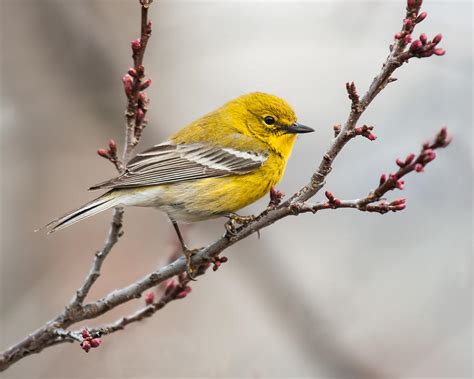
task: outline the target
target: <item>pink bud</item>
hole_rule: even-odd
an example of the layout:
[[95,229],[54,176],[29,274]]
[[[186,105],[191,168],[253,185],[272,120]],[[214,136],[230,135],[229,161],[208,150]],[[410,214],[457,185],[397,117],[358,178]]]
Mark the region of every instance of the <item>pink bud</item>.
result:
[[145,301],[146,305],[148,305],[153,304],[155,296],[153,292],[148,292],[145,296]]
[[379,183],[380,186],[386,182],[386,175],[384,174],[382,174],[380,178]]
[[405,165],[407,165],[411,163],[414,159],[415,158],[415,154],[412,153],[408,155],[407,156],[405,159]]
[[221,262],[220,261],[216,261],[215,263],[214,261],[213,271],[217,271],[220,266],[221,266]]
[[373,141],[377,139],[377,136],[373,133],[369,133],[365,136],[371,141]]
[[144,90],[150,86],[152,82],[151,79],[149,79],[145,80],[142,84],[141,83],[140,90]]
[[398,198],[400,199],[396,199],[389,204],[392,206],[394,206],[403,204],[407,201],[406,200],[405,198]]
[[115,141],[112,138],[109,142],[109,149],[112,154],[116,153],[117,149],[117,145]]
[[333,204],[337,207],[341,205],[342,203],[340,199],[334,199]]
[[412,27],[413,25],[413,23],[411,19],[404,19],[403,24],[404,22],[405,29],[408,29]]
[[88,340],[81,342],[81,347],[87,354],[91,348],[91,344]]
[[131,68],[128,70],[128,74],[133,77],[136,77],[137,75],[137,70],[136,72],[135,68]]
[[97,152],[98,155],[103,157],[105,158],[109,158],[109,156],[108,152],[104,149],[98,149]]
[[228,260],[228,258],[224,256],[219,258],[221,259],[219,260],[223,263],[226,263]]
[[389,174],[389,180],[394,182],[398,180],[398,178],[397,174]]
[[427,16],[427,12],[423,12],[419,14],[415,21],[415,23],[419,23],[423,21]]
[[362,128],[358,127],[354,128],[354,131],[356,135],[360,135],[362,132]]
[[395,210],[400,211],[405,209],[406,207],[406,203],[402,203],[404,204],[400,204],[395,206]]
[[442,39],[442,34],[438,34],[433,38],[433,42],[435,45],[439,43]]
[[402,38],[402,34],[401,32],[397,32],[394,36],[395,39],[400,40]]
[[398,158],[396,160],[396,164],[400,167],[402,168],[405,167],[406,163],[405,165],[405,162]]
[[131,42],[131,47],[134,52],[138,51],[141,47],[141,43],[139,39],[136,39]]
[[428,149],[424,151],[423,156],[423,160],[425,164],[432,161],[436,158],[436,154],[434,150],[430,149]]
[[145,115],[144,111],[140,108],[138,108],[136,115],[136,124],[139,125],[143,122]]
[[82,329],[81,334],[84,339],[89,338],[91,337],[90,333],[87,328],[83,328],[85,329]]
[[412,38],[410,34],[407,34],[405,37],[405,43],[408,44],[412,41]]
[[422,0],[407,0],[407,3],[408,7],[419,7],[417,8],[421,7],[422,3]]
[[423,172],[423,165],[419,163],[417,163],[414,168],[416,172]]
[[326,191],[325,193],[325,197],[326,196],[328,200],[332,201],[334,200],[334,196],[330,191]]
[[132,95],[133,89],[133,81],[132,77],[128,74],[127,74],[122,77],[122,80],[125,92],[127,96],[128,97],[130,97]]
[[410,46],[410,50],[413,52],[415,52],[421,48],[422,46],[422,42],[420,40],[416,40],[412,42]]
[[402,180],[398,180],[396,184],[396,186],[399,190],[403,190],[405,185],[405,182]]
[[420,38],[419,38],[423,45],[426,44],[427,40],[427,35],[424,33],[423,32],[420,36]]
[[445,55],[446,51],[442,48],[438,48],[434,49],[434,54],[438,56],[442,56]]
[[102,342],[103,341],[99,338],[95,338],[91,340],[90,341],[90,345],[92,348],[96,348],[99,347]]

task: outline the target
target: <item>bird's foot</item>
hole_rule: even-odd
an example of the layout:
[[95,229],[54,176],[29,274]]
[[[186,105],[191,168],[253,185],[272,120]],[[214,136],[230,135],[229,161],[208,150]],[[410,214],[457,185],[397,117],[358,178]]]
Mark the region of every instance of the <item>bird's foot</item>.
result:
[[227,216],[230,219],[226,222],[225,227],[227,231],[230,235],[235,235],[237,232],[238,227],[247,225],[249,223],[255,220],[256,216],[252,215],[246,216],[242,216],[235,214],[231,214]]
[[192,258],[199,250],[200,249],[195,249],[191,250],[187,248],[185,248],[184,250],[183,248],[183,253],[186,259],[186,272],[189,277],[192,281],[196,281],[195,277],[196,277],[197,272],[199,271],[199,267],[195,268],[192,265]]

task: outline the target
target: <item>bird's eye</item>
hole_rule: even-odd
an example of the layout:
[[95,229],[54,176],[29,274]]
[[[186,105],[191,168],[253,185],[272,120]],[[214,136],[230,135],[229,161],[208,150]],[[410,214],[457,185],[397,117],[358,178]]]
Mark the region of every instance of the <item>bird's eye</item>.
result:
[[271,116],[267,116],[264,118],[264,122],[268,125],[273,125],[275,123],[275,119]]

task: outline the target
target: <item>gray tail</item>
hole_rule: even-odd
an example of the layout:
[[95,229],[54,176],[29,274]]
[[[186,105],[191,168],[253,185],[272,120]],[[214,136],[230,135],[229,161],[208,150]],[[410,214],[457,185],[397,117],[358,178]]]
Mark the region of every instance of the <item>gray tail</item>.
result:
[[98,198],[66,214],[52,221],[36,231],[43,229],[48,229],[48,235],[54,232],[65,228],[84,219],[106,210],[116,206],[120,204],[120,197],[110,191]]

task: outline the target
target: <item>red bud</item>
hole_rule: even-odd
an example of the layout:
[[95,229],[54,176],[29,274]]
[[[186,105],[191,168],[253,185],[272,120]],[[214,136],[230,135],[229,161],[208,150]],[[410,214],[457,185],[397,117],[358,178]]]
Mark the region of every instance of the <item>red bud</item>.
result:
[[83,328],[85,329],[82,329],[81,334],[84,339],[89,338],[91,337],[90,333],[87,328]]
[[99,338],[95,338],[91,340],[90,341],[90,345],[92,348],[96,348],[99,347],[102,342],[103,341]]
[[136,39],[131,42],[131,47],[133,51],[138,51],[141,47],[141,43],[139,39]]
[[410,34],[407,34],[405,37],[405,43],[408,44],[412,41],[412,38]]
[[336,207],[341,205],[342,203],[340,199],[334,199],[333,203]]
[[142,84],[141,83],[140,90],[144,90],[150,86],[152,82],[151,79],[149,79],[145,80]]
[[380,186],[386,182],[386,175],[384,174],[382,174],[380,178],[379,183]]
[[396,160],[396,164],[400,167],[402,168],[405,167],[406,163],[405,165],[405,162],[398,158]]
[[420,40],[416,40],[411,43],[410,48],[411,51],[414,52],[418,51],[422,46],[422,42]]
[[396,184],[396,186],[399,190],[403,190],[405,185],[405,182],[402,180],[398,180]]
[[423,21],[427,16],[428,15],[427,12],[423,12],[419,14],[415,21],[417,23],[419,23]]
[[411,163],[414,159],[415,158],[415,154],[412,153],[408,155],[405,159],[405,165],[407,165]]
[[434,48],[434,54],[438,56],[442,56],[445,55],[446,51],[444,49],[440,48],[436,48],[435,50]]
[[424,33],[423,32],[420,36],[420,38],[419,38],[423,45],[426,44],[427,40],[427,35]]
[[81,342],[81,347],[87,354],[91,348],[91,344],[88,340]]
[[415,166],[415,168],[414,168],[416,172],[423,172],[423,165],[419,163],[418,162]]
[[105,158],[109,158],[109,156],[108,152],[104,149],[98,149],[97,152],[98,155],[103,157]]
[[402,34],[401,32],[397,32],[394,36],[395,39],[400,40],[402,38]]
[[128,71],[128,74],[133,77],[136,77],[137,76],[137,72],[134,68],[130,68]]
[[133,81],[132,77],[128,74],[127,74],[122,77],[122,80],[125,92],[127,96],[128,97],[130,97],[132,95],[133,87]]
[[153,304],[155,296],[153,292],[148,292],[145,296],[145,301],[146,305],[148,305]]
[[438,34],[433,38],[433,42],[435,45],[439,43],[442,39],[442,34]]

